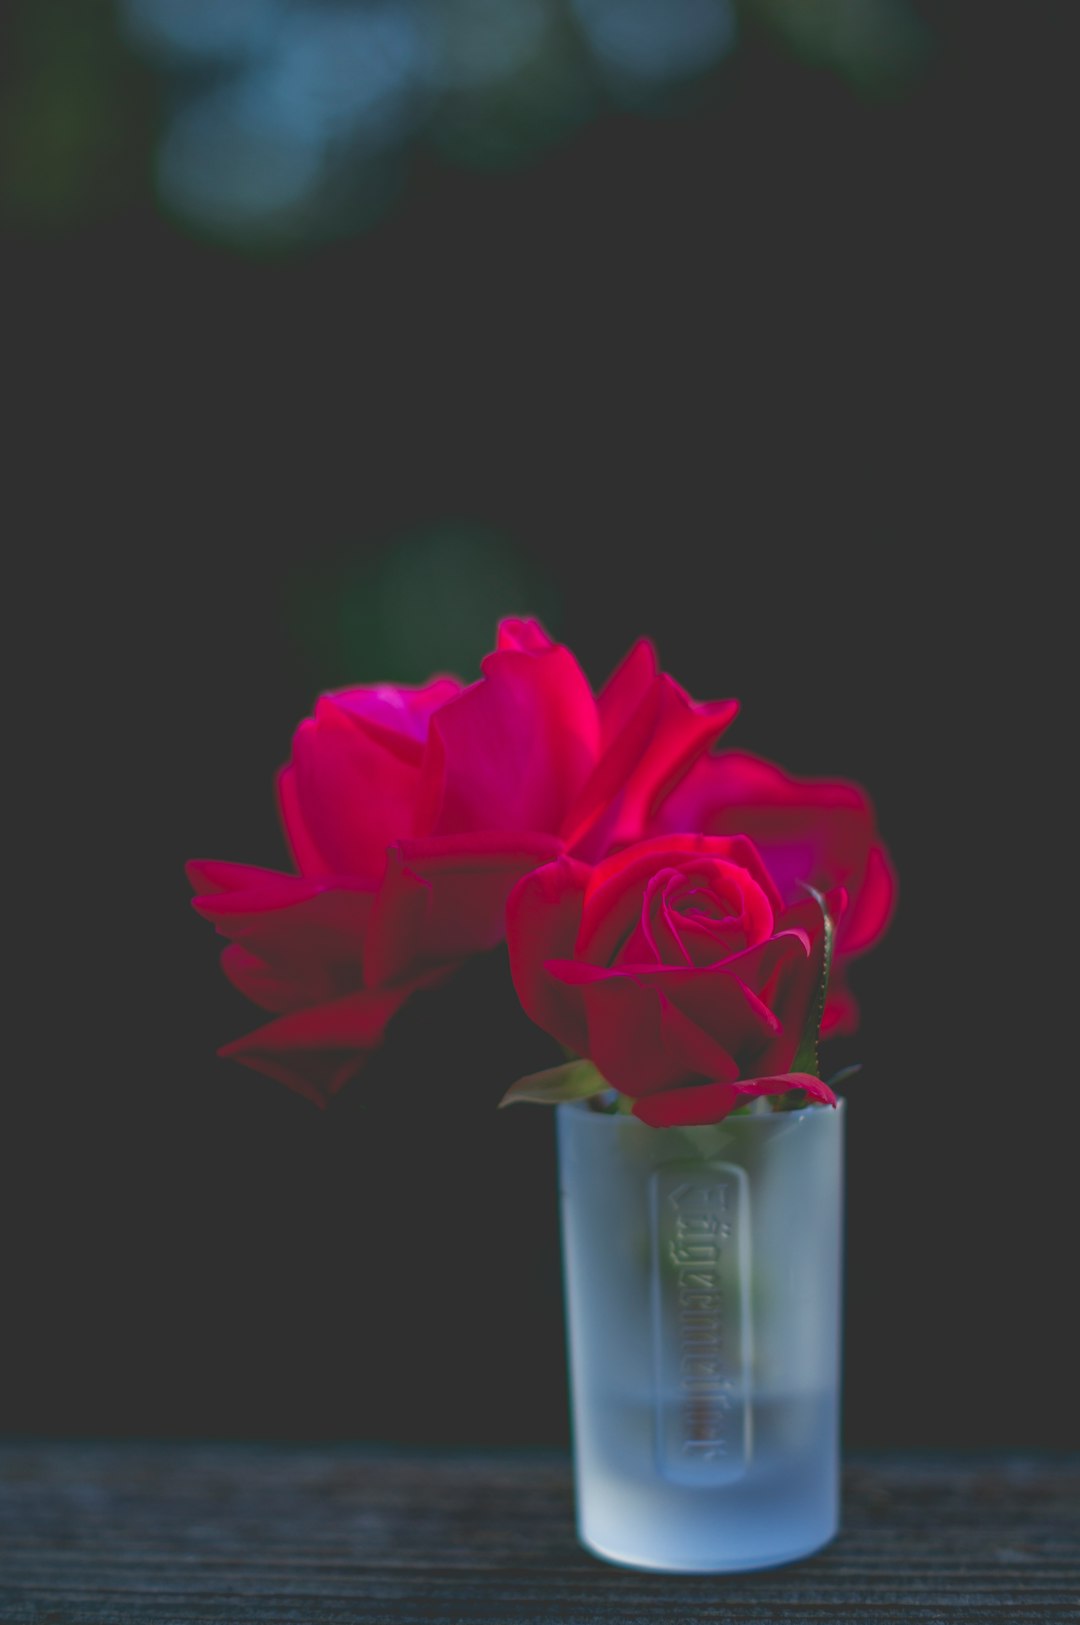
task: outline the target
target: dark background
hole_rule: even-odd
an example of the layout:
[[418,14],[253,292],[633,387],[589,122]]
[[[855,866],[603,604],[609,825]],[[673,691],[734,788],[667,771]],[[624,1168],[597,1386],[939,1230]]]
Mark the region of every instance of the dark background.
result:
[[556,1442],[566,1434],[551,1118],[492,1109],[509,1081],[544,1060],[546,1040],[515,1012],[498,956],[411,1008],[366,1076],[326,1114],[213,1053],[259,1018],[219,977],[212,931],[189,912],[181,862],[190,855],[282,864],[271,777],[320,688],[456,665],[470,677],[500,610],[539,611],[599,682],[640,631],[694,695],[743,699],[731,740],[804,773],[852,775],[870,786],[901,877],[901,907],[889,937],[854,973],[864,1024],[830,1059],[865,1063],[850,1087],[846,1431],[850,1444],[1075,1444],[1075,1058],[1057,1011],[1071,1002],[1061,955],[1073,815],[1053,785],[1054,630],[1065,479],[1053,405],[1062,314],[1060,153],[1071,70],[1050,11],[920,2],[866,62],[842,46],[852,8],[822,8],[832,52],[784,29],[780,3],[739,6],[737,45],[674,86],[628,91],[585,60],[581,106],[538,136],[509,88],[495,107],[420,114],[374,204],[361,141],[341,155],[328,194],[272,219],[185,209],[156,160],[192,70],[149,48],[111,6],[23,0],[6,12],[4,131],[7,529],[9,988],[0,1146],[3,1216],[0,1430]]

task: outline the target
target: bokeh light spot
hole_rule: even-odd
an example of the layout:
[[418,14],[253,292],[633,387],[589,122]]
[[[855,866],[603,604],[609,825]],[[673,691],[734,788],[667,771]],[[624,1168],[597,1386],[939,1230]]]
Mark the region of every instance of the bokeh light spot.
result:
[[411,7],[389,0],[382,4],[361,8],[332,5],[308,6],[292,15],[276,37],[272,58],[254,84],[283,125],[295,128],[299,137],[324,140],[358,137],[364,146],[383,145],[410,134],[421,76],[429,55],[428,41]]
[[210,226],[232,231],[262,226],[302,206],[320,181],[322,145],[315,139],[302,139],[296,129],[283,122],[270,101],[243,82],[198,97],[176,113],[166,132],[159,154],[158,176],[163,197],[169,206]]
[[512,75],[529,62],[541,46],[552,21],[549,5],[543,0],[432,0],[428,11],[435,45],[434,72],[440,84],[451,89],[467,89],[486,86]]
[[730,0],[572,0],[573,8],[601,64],[618,77],[649,81],[664,81],[690,77],[707,70],[735,44],[736,19]]
[[216,58],[245,56],[268,45],[283,9],[282,0],[121,0],[121,12],[129,34],[137,45],[160,54]]

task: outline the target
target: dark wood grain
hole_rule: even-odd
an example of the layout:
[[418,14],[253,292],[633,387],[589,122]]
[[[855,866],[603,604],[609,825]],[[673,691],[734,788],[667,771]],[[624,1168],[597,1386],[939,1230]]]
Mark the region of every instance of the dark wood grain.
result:
[[739,1577],[669,1577],[619,1570],[588,1557],[574,1540],[569,1464],[551,1454],[411,1452],[369,1447],[309,1447],[215,1444],[10,1442],[0,1446],[0,1622],[4,1625],[348,1625],[497,1622],[513,1625],[728,1621],[746,1625],[824,1625],[833,1620],[1011,1625],[1080,1619],[1080,1458],[1003,1456],[858,1456],[846,1468],[844,1532],[829,1550],[800,1565]]

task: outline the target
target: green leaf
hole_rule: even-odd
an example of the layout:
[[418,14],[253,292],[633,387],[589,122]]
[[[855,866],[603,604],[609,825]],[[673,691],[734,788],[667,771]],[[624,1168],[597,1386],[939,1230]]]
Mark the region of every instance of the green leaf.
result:
[[851,1078],[862,1070],[862,1062],[856,1062],[842,1068],[826,1081],[829,1087],[835,1090],[837,1086]]
[[806,883],[803,888],[815,899],[821,909],[824,923],[824,948],[822,973],[816,996],[808,1014],[797,1052],[789,1070],[795,1072],[803,1072],[820,1078],[820,1067],[818,1051],[821,1023],[824,1011],[831,967],[835,934],[835,925],[829,913],[824,896]]
[[511,1086],[499,1103],[500,1108],[519,1102],[554,1104],[588,1098],[609,1089],[609,1085],[589,1060],[575,1060],[562,1065],[524,1077]]

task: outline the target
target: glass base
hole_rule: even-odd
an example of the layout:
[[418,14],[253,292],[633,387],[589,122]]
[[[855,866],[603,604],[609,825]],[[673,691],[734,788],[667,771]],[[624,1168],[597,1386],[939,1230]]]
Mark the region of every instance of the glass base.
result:
[[768,1569],[799,1562],[821,1551],[832,1542],[838,1532],[836,1528],[816,1543],[781,1552],[752,1553],[724,1560],[713,1555],[707,1560],[695,1561],[653,1560],[637,1554],[609,1549],[591,1540],[579,1528],[578,1539],[583,1548],[602,1561],[621,1567],[650,1572],[730,1574]]

